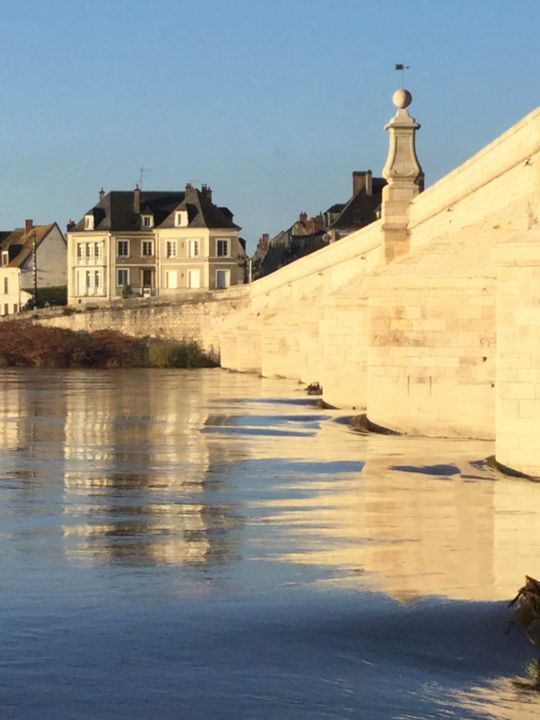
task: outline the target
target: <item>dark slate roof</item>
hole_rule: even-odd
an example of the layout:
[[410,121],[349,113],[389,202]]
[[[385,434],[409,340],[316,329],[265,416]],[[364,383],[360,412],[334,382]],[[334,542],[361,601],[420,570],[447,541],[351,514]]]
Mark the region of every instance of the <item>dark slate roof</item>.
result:
[[385,179],[379,178],[373,178],[372,183],[372,195],[368,194],[364,187],[346,203],[337,219],[330,227],[333,229],[347,230],[358,229],[374,221],[375,220],[382,201],[382,190],[386,183]]
[[[140,191],[140,212],[136,214],[134,205],[135,191],[111,191],[103,196],[97,204],[84,215],[94,215],[94,229],[112,231],[132,231],[141,229],[141,215],[150,214],[154,215],[154,225],[159,226],[171,211],[184,197],[184,192],[160,192]],[[75,232],[84,230],[84,216],[74,228]]]
[[219,229],[240,229],[240,227],[233,222],[233,215],[228,208],[216,206],[203,191],[193,188],[187,187],[182,200],[174,207],[169,215],[160,225],[163,228],[174,227],[174,214],[178,211],[187,210],[188,216],[189,227],[199,228],[201,227]]
[[[188,209],[189,227],[226,228],[240,229],[232,221],[232,213],[226,208],[217,208],[202,191],[192,188],[182,192],[172,191],[139,191],[139,212],[135,211],[135,191],[112,191],[104,195],[96,205],[84,215],[94,215],[94,229],[110,231],[134,231],[143,229],[141,216],[149,214],[153,215],[154,227],[174,227],[174,211]],[[76,231],[84,231],[84,216],[72,230]]]
[[328,208],[325,212],[328,213],[341,213],[345,207],[345,203],[337,203]]

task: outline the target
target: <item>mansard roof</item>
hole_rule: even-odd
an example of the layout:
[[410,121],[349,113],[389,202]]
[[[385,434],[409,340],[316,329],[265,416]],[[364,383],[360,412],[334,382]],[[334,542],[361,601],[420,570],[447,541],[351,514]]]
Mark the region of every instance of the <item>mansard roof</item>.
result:
[[[233,216],[228,208],[218,207],[212,203],[206,192],[188,186],[185,191],[112,191],[102,196],[97,204],[89,210],[73,229],[75,231],[85,231],[85,216],[92,215],[94,219],[94,229],[109,231],[135,231],[143,229],[142,215],[153,215],[153,227],[174,227],[175,211],[188,210],[188,227],[224,228],[240,229],[232,220]],[[137,203],[136,193],[138,196],[138,212],[136,207]]]

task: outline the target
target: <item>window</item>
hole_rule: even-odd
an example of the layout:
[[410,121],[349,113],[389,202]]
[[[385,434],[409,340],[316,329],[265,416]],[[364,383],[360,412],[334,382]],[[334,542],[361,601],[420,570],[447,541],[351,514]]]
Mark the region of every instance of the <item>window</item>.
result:
[[188,270],[188,287],[194,289],[200,288],[200,270]]
[[153,256],[154,252],[153,251],[153,241],[149,240],[143,240],[142,243],[142,255],[145,256]]
[[84,247],[83,243],[77,243],[77,257],[80,261],[81,258],[82,260]]
[[175,258],[177,255],[177,245],[176,241],[167,241],[166,244],[166,257],[169,258]]
[[97,242],[95,243],[94,244],[94,255],[96,259],[102,258],[101,257],[101,253],[102,255],[101,249],[102,251],[101,244],[102,243]]
[[87,230],[93,230],[94,228],[94,216],[91,214],[89,214],[85,216],[84,223],[84,229]]
[[90,243],[86,243],[86,258],[89,259],[92,257],[92,244]]
[[92,286],[92,275],[91,271],[86,271],[85,276],[85,286],[88,291]]
[[129,285],[129,270],[124,268],[118,268],[117,271],[117,287],[121,287]]
[[100,289],[102,285],[102,276],[101,271],[97,270],[95,271],[94,272],[94,285],[95,289]]
[[129,255],[129,241],[127,240],[118,240],[117,243],[117,256],[120,257],[128,257]]
[[149,228],[153,227],[153,216],[151,215],[142,215],[142,227],[145,228]]
[[3,284],[4,294],[8,294],[9,291],[8,286],[8,278],[6,277],[5,276]]
[[188,214],[186,210],[181,211],[176,211],[175,214],[174,225],[177,227],[188,227]]
[[216,287],[219,289],[223,289],[229,287],[230,283],[230,271],[226,270],[216,270]]
[[171,289],[177,289],[177,271],[166,271],[165,276],[165,280],[166,288]]
[[216,243],[217,253],[216,253],[218,257],[229,257],[229,243],[228,239],[217,239]]
[[197,240],[190,240],[189,243],[189,257],[199,257],[200,251],[199,241]]

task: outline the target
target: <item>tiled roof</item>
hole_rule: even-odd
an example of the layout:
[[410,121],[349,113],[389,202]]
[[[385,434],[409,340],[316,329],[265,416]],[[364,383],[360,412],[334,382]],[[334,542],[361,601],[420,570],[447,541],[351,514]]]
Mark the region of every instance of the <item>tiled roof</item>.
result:
[[55,223],[44,225],[35,225],[27,232],[22,228],[17,228],[12,231],[0,233],[0,250],[8,250],[9,254],[9,262],[8,267],[21,267],[24,262],[32,255],[35,236],[36,249],[40,245],[50,232],[57,225]]

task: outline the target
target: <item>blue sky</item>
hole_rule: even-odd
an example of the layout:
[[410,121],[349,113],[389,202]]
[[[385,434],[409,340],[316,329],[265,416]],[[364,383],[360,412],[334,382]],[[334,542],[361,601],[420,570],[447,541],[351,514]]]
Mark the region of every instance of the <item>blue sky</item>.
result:
[[379,175],[386,159],[387,140],[384,126],[394,111],[390,96],[402,81],[394,63],[410,65],[404,81],[415,97],[410,111],[422,125],[416,144],[428,186],[539,105],[540,4],[539,0],[336,0],[332,3],[320,0],[91,0],[0,0],[1,17],[0,230],[22,225],[27,216],[38,222],[77,220],[96,202],[99,189],[133,189],[144,166],[143,189],[182,189],[187,181],[212,185],[215,202],[230,206],[252,251],[261,232],[273,234],[290,225],[300,211],[315,213],[350,197],[352,170],[371,169]]

